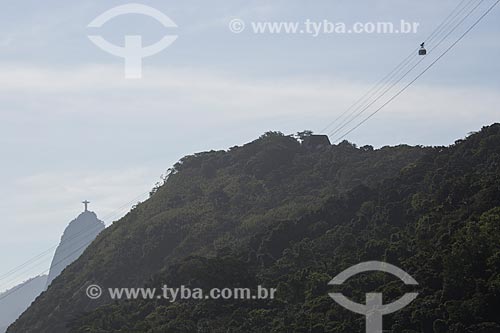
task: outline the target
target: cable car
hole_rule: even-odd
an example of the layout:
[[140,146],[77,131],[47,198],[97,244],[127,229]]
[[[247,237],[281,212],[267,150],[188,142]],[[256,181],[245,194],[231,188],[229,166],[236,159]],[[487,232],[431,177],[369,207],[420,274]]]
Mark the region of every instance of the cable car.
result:
[[421,55],[422,56],[427,54],[427,50],[425,48],[425,43],[424,41],[421,45],[420,43],[420,47],[421,47],[419,51],[419,55]]

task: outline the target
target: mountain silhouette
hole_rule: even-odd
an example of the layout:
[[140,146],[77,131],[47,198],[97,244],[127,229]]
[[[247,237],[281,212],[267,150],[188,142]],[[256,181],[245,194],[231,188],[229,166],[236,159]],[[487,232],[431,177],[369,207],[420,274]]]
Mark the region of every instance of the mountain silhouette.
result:
[[4,333],[9,325],[15,321],[45,289],[47,279],[47,275],[43,275],[28,280],[0,294],[0,333]]
[[97,215],[93,212],[85,210],[77,218],[69,223],[62,236],[52,261],[47,281],[47,288],[51,284],[54,279],[69,265],[79,258],[85,250],[101,231],[105,229],[105,224],[97,218]]
[[[224,151],[213,151],[186,156],[174,165],[164,182],[153,189],[149,199],[137,205],[124,217],[102,232],[80,258],[70,265],[9,329],[9,333],[127,332],[360,332],[365,330],[363,318],[340,307],[328,296],[330,280],[345,269],[365,261],[384,261],[400,267],[417,280],[419,296],[413,303],[393,315],[384,317],[384,328],[393,332],[455,333],[474,332],[500,332],[500,176],[500,124],[493,124],[446,147],[399,146],[376,149],[370,146],[359,147],[346,141],[339,144],[304,146],[297,138],[270,131],[253,142]],[[181,286],[204,289],[265,286],[278,289],[274,300],[194,299],[172,303],[162,299],[114,302],[107,294],[95,301],[85,295],[86,286],[97,284],[103,288]],[[349,280],[341,287],[357,302],[365,301],[367,292],[378,291],[393,301],[409,290],[384,274],[362,275]]]
[[14,322],[29,306],[51,283],[65,268],[79,257],[88,246],[104,228],[104,223],[97,219],[95,212],[86,211],[82,213],[74,220],[69,223],[62,236],[52,261],[49,275],[44,275],[33,278],[0,294],[0,333],[5,332],[8,326]]

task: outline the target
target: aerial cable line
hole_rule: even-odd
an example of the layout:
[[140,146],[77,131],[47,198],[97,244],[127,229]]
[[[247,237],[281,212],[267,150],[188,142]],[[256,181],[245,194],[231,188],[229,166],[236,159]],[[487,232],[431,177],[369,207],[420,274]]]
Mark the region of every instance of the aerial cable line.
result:
[[438,62],[442,58],[450,51],[471,31],[497,6],[500,0],[496,0],[496,2],[483,14],[477,19],[471,27],[470,27],[434,61],[427,67],[415,78],[410,82],[396,94],[392,97],[380,107],[369,115],[346,133],[341,136],[337,141],[341,140],[356,129],[389,104],[405,91],[422,76]]
[[[66,256],[60,260],[54,263],[47,269],[41,272],[36,276],[39,276],[45,274],[49,272],[51,267],[55,267],[59,265],[69,258],[83,249],[90,245],[93,241],[90,241],[79,247]],[[0,296],[0,301],[18,291],[24,287],[29,284],[25,284],[25,285],[14,287],[9,291],[8,291]],[[108,215],[110,217],[117,214],[114,213],[119,213],[123,207],[127,206],[130,203],[135,201],[139,198],[144,196],[146,194],[150,193],[149,191],[144,193],[130,201],[126,204],[122,206],[121,206],[119,210],[116,210],[112,213]],[[2,286],[3,287],[6,285]]]
[[[55,245],[38,255],[30,259],[24,263],[1,275],[0,276],[0,280],[4,279],[10,275],[45,256],[51,253],[51,251],[59,245]],[[430,40],[436,35],[441,32],[444,28],[449,22],[445,23],[451,16],[455,17],[471,4],[475,0],[471,0],[467,5],[457,12],[457,11],[466,0],[462,0],[461,2],[448,16],[434,31],[428,38]],[[407,60],[416,52],[412,52],[409,56],[394,69],[392,73],[385,77],[380,81],[383,82],[386,78],[391,77],[391,74],[393,75],[398,72],[393,72],[396,70],[400,71],[403,68],[399,68],[407,62]],[[79,233],[70,238],[65,243],[77,238],[82,235]],[[86,231],[87,234],[94,230],[89,230],[91,231]],[[364,97],[369,94],[366,93]],[[108,217],[103,218],[106,220]],[[141,198],[142,196],[145,194],[141,194]]]
[[[39,259],[51,253],[51,251],[58,247],[60,245],[66,245],[71,241],[81,236],[90,234],[90,233],[99,229],[99,226],[94,226],[93,228],[85,230],[79,231],[81,232],[76,233],[69,238],[62,241],[60,243],[49,248],[47,250],[32,258],[20,265],[1,275],[0,276],[0,281],[7,277],[11,274],[16,272],[25,267],[31,263],[35,262]],[[115,215],[116,209],[111,216],[110,214],[102,219],[107,219]]]
[[[500,1],[498,0],[468,29],[434,61],[423,71],[415,78],[396,94],[380,107],[338,139],[340,140],[352,132],[394,100],[411,86],[415,82],[422,76],[430,69],[442,58],[458,44],[469,32],[479,24],[481,20],[489,14]],[[54,264],[55,267],[71,256],[86,246],[90,245],[90,241],[89,243],[85,244],[74,251],[60,261]],[[23,287],[15,288],[10,292],[1,296],[0,295],[0,300],[4,299]],[[29,260],[20,266],[31,263],[30,262],[34,259],[42,255],[43,256],[45,252],[52,250],[54,248],[50,248],[50,249]],[[16,268],[1,276],[4,277],[10,275],[11,272],[15,272]],[[399,69],[400,65],[405,63],[410,56],[394,69]],[[41,274],[46,273],[50,268],[41,273]],[[479,3],[481,3],[485,0],[483,0]],[[476,6],[474,9],[478,7]],[[384,78],[382,81],[386,79]]]
[[396,86],[399,83],[410,73],[419,65],[423,62],[424,58],[422,58],[402,75],[398,80],[393,83],[382,92],[378,97],[373,100],[367,105],[360,109],[355,110],[357,113],[351,115],[349,119],[343,123],[329,134],[329,136],[333,136],[339,132],[356,119],[368,109],[377,102]]
[[36,256],[30,259],[21,265],[20,265],[1,275],[0,276],[0,281],[7,277],[11,274],[15,273],[18,269],[18,268],[22,268],[22,265],[25,265],[30,264],[37,261],[41,258],[48,254],[58,246],[55,246],[50,248]]
[[[135,198],[104,217],[106,219],[116,216],[127,206],[131,203],[142,197],[150,191],[148,191]],[[42,262],[31,266],[28,270],[24,271],[20,274],[17,274],[14,279],[9,280],[0,287],[2,288],[7,286],[7,285],[31,270],[32,268],[37,267],[45,263]],[[26,267],[26,264],[32,260],[31,259],[7,273],[2,276],[1,281]],[[68,244],[72,240],[76,239],[83,234],[89,234],[93,231],[96,231],[100,228],[97,226],[84,232],[80,232],[76,234],[70,239],[66,242],[61,243]],[[90,245],[93,242],[88,242],[74,251],[67,257],[62,260],[64,260],[70,256],[86,246]],[[47,273],[50,270],[50,266],[48,269],[38,274],[37,276]],[[57,247],[57,245],[41,253],[43,254]],[[56,266],[60,263],[55,262],[51,266],[51,267]],[[38,258],[41,254],[37,256]]]
[[[470,4],[471,6],[475,0],[473,0],[468,2],[463,8],[458,11],[453,15],[453,12],[445,19],[450,21],[445,24],[444,24],[444,20],[439,27],[435,29],[433,33],[425,40],[426,43],[430,43],[439,36],[442,32],[446,31],[448,25],[452,25],[452,22],[456,20],[465,10],[469,8]],[[462,0],[460,4],[454,9],[456,9],[462,5],[466,0]]]
[[[0,276],[0,280],[4,279],[6,275],[7,277],[11,273],[28,264],[39,257],[45,255],[58,246],[59,243],[36,256],[30,259],[24,263],[14,268],[10,271]],[[150,192],[148,191],[138,196],[132,200],[121,206],[117,209],[103,217],[103,220],[106,220],[115,216],[118,216],[119,213],[130,204],[141,198],[146,194]],[[95,229],[93,227],[92,229],[86,230],[81,231],[75,234],[64,242],[60,243],[65,244],[73,239],[77,238],[83,234],[86,234]],[[96,230],[99,227],[95,227]]]
[[[367,101],[359,106],[354,110],[338,125],[331,131],[329,135],[332,136],[338,133],[350,123],[361,115],[365,111],[384,96],[398,83],[405,77],[425,59],[421,57],[420,61],[412,66],[410,71],[407,72],[393,84],[390,80],[374,92]],[[480,2],[464,17],[460,21],[452,30],[447,33],[446,37],[442,38],[437,45],[438,46],[454,31],[455,31],[462,22],[471,15],[474,11],[484,0],[480,0]],[[370,99],[377,94],[382,91],[384,92],[373,100]],[[462,9],[468,8],[471,3],[477,0],[472,0]],[[398,71],[396,75],[402,70],[408,67],[404,67]],[[412,60],[407,64],[411,66]],[[389,89],[384,89],[390,87]],[[370,100],[372,101],[370,104]],[[458,12],[461,13],[462,11]]]
[[[5,287],[12,282],[16,281],[19,278],[30,272],[32,269],[46,264],[46,261],[39,261],[45,255],[50,254],[52,250],[56,248],[60,245],[76,244],[78,242],[76,239],[83,235],[87,236],[99,230],[99,226],[94,226],[93,228],[86,230],[77,234],[72,238],[62,242],[58,245],[54,246],[49,249],[41,256],[35,260],[32,260],[26,263],[19,266],[5,274],[4,274],[0,280],[4,280],[16,274],[13,278],[11,278],[5,282],[0,286],[0,289]],[[38,261],[40,262],[36,263]]]
[[[58,244],[51,247],[16,267],[1,275],[0,276],[0,282],[15,273],[32,264],[47,255],[53,250],[62,244],[66,245],[83,235],[87,235],[99,229],[99,226],[86,230],[81,231],[75,234],[70,238]],[[145,195],[149,193],[149,191],[141,194],[125,204],[116,209],[102,218],[104,221],[120,214],[124,208],[128,207],[128,205],[136,201],[141,198]],[[36,265],[31,267],[36,267],[40,265]]]
[[[411,65],[415,59],[411,59],[411,61],[407,61],[411,58],[407,58],[403,67],[401,67],[396,71],[391,74],[388,78],[387,82],[386,82],[375,89],[366,99],[349,113],[345,119],[332,129],[330,133],[335,133],[345,126],[346,122],[354,114],[371,102],[373,97],[374,97],[390,85],[393,79],[398,76],[401,72],[408,68],[408,65]],[[411,57],[414,58],[416,57],[415,53],[418,51],[418,47],[416,50],[412,51]],[[414,67],[413,65],[412,69],[416,67],[423,59],[422,57]],[[329,134],[332,135],[334,134]]]
[[[362,109],[357,109],[358,113],[352,113],[348,121],[344,121],[342,125],[335,130],[330,133],[329,136],[333,136],[338,133],[348,125],[360,116],[383,97],[399,83],[420,64],[425,58],[420,58],[422,59],[413,66],[401,77],[389,87],[380,95],[374,100]],[[468,14],[461,19],[437,44],[430,52],[437,48],[472,14],[485,0],[480,0],[475,7],[470,10]],[[334,140],[335,143],[337,140]]]
[[415,55],[415,53],[418,49],[414,51],[413,51],[400,63],[388,74],[380,80],[362,96],[358,99],[345,110],[345,111],[332,121],[319,132],[324,132],[330,127],[334,124],[357,105],[365,99],[365,97],[369,96],[377,87],[388,79],[395,71],[399,70],[401,66],[405,64],[411,57]]
[[[390,81],[394,75],[396,75],[407,65],[409,60],[413,57],[418,50],[418,48],[413,51],[402,61],[390,72],[380,80],[361,97],[357,100],[351,105],[341,114],[321,130],[321,132],[325,132],[329,128],[361,102],[368,96],[368,101],[373,95],[369,95],[376,90],[380,90],[379,86],[383,83],[388,80]],[[462,0],[443,21],[427,38],[427,40],[432,40],[436,34],[441,32],[444,27],[449,24],[448,20],[453,17],[453,19],[472,3],[477,0],[469,0],[469,2],[466,6],[459,10],[458,9],[468,0]]]
[[[57,261],[51,264],[49,268],[45,269],[42,273],[37,274],[36,276],[39,276],[46,273],[50,271],[51,268],[59,266],[63,261],[79,251],[89,245],[94,240],[87,240],[83,243],[78,243],[74,245],[80,244],[84,244],[80,246],[75,250],[74,250],[66,257],[59,261]],[[29,268],[28,270],[21,272],[5,282],[0,286],[0,288],[4,288],[18,279],[35,268],[43,265],[47,263],[42,261],[30,267]]]
[[81,236],[87,236],[98,230],[100,226],[94,226],[94,227],[77,233],[71,237],[61,242],[60,244],[53,246],[45,251],[22,264],[12,269],[4,274],[0,277],[0,281],[4,280],[13,274],[18,272],[22,270],[27,267],[29,267],[29,269],[23,272],[28,272],[31,268],[40,266],[40,263],[34,265],[33,264],[49,254],[60,245],[66,245],[71,243]]
[[[401,62],[388,74],[380,80],[360,98],[355,102],[346,110],[340,115],[321,130],[321,133],[325,131],[346,114],[359,103],[361,102],[381,84],[387,80],[391,80],[392,76],[393,76],[400,72],[404,66],[415,54],[418,50],[418,48],[413,51]],[[459,11],[457,11],[462,5],[462,4],[468,0],[462,0],[437,28],[427,37],[427,40],[431,40],[438,32],[444,26],[450,23],[446,21],[452,17],[454,18],[458,15],[473,2],[477,0],[469,0],[469,4],[468,4]]]
[[[374,101],[362,110],[359,112],[346,123],[337,130],[330,134],[330,137],[338,133],[350,123],[363,114],[367,110],[375,103],[379,100],[389,91],[401,81],[408,73],[407,73],[396,82],[388,89]],[[461,24],[485,1],[481,0],[471,11],[456,24],[454,28],[447,33],[431,51],[431,52],[435,49],[439,47]],[[338,140],[332,140],[335,142]]]
[[[69,254],[53,265],[54,267],[64,262],[64,261],[80,251],[90,244],[92,242],[87,242],[87,243],[76,249]],[[0,296],[0,301],[20,290],[25,286],[28,284],[25,284],[20,286],[15,287],[9,291],[8,291]],[[40,273],[39,275],[46,274],[51,269],[49,268]]]

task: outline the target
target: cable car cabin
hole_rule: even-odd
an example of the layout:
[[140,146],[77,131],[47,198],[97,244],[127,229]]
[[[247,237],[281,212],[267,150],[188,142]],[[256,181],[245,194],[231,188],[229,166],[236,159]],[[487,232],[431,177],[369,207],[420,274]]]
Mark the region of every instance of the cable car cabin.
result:
[[427,51],[425,47],[425,42],[421,44],[420,47],[421,47],[419,51],[419,55],[426,55],[427,53]]

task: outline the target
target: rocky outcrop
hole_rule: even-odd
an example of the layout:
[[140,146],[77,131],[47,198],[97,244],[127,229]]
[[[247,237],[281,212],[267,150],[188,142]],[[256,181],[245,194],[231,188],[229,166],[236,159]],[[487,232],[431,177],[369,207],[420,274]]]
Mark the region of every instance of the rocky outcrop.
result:
[[96,213],[89,211],[84,211],[74,220],[70,222],[70,223],[64,232],[51,264],[49,275],[47,281],[47,287],[50,286],[51,282],[69,265],[79,258],[82,253],[105,227],[104,223],[98,219]]

